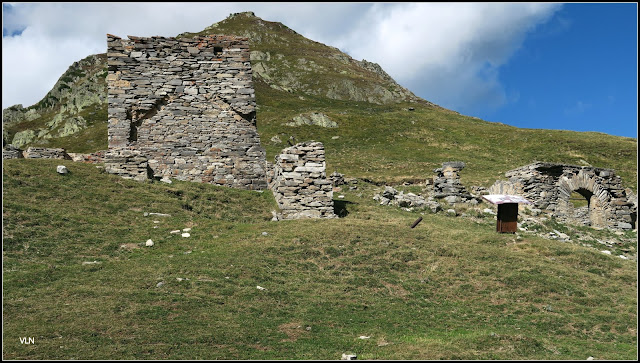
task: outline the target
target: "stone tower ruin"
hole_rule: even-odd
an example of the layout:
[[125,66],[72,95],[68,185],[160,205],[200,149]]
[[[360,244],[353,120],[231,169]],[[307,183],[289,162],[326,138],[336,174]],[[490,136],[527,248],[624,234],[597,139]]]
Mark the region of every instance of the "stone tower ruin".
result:
[[108,151],[105,156],[105,168],[108,172],[139,180],[150,178],[173,178],[252,190],[261,190],[267,187],[265,149],[261,146],[256,126],[255,100],[247,38],[222,35],[215,35],[181,39],[161,37],[140,37],[128,36],[128,40],[107,34],[108,54]]

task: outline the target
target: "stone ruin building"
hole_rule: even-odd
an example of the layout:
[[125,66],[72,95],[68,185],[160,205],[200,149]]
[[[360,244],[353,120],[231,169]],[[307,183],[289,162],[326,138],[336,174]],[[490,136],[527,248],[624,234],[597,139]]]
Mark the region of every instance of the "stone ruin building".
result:
[[[124,177],[141,181],[149,179],[167,180],[171,178],[251,190],[261,190],[271,187],[281,211],[280,219],[317,218],[333,218],[332,182],[327,179],[323,144],[317,142],[301,143],[286,149],[276,157],[275,165],[267,164],[265,150],[261,145],[256,126],[255,99],[247,38],[222,35],[214,35],[184,39],[157,37],[146,38],[129,36],[127,40],[107,34],[108,46],[108,151],[104,154],[105,171]],[[270,186],[267,180],[267,170],[271,171]]]
[[[601,228],[628,229],[637,228],[637,201],[633,202],[632,197],[622,186],[620,177],[616,175],[613,170],[609,169],[539,162],[505,172],[508,181],[497,181],[489,190],[489,194],[514,194],[521,195],[534,203],[535,208],[546,210],[559,219],[567,222],[583,224]],[[588,204],[584,209],[574,208],[571,197],[574,192],[584,197]]]
[[159,37],[137,37],[129,36],[128,40],[107,34],[108,48],[108,98],[109,106],[108,143],[109,149],[105,156],[105,170],[129,178],[140,180],[151,178],[172,178],[253,190],[261,190],[267,187],[265,168],[265,149],[261,146],[256,126],[255,100],[249,56],[248,39],[234,36],[216,35],[183,39]]

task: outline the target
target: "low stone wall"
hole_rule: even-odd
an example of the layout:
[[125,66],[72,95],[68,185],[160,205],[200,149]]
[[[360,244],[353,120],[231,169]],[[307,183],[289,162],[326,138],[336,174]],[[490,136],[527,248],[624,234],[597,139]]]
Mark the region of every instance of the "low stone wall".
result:
[[107,173],[115,174],[126,179],[132,179],[138,181],[144,181],[153,177],[153,173],[149,166],[147,157],[139,150],[124,148],[112,148],[106,152],[104,159],[104,168]]
[[33,147],[29,147],[23,154],[24,158],[29,158],[36,159],[40,158],[57,159],[64,159],[71,160],[71,157],[66,153],[65,149],[61,148],[49,148]]
[[11,144],[8,144],[4,146],[3,151],[3,160],[6,159],[10,159],[23,158],[23,151],[20,149],[16,147]]
[[326,175],[325,151],[322,143],[313,141],[300,143],[283,150],[280,155],[276,156],[273,170],[272,190],[281,212],[281,219],[320,218],[337,218],[334,213],[332,183]]

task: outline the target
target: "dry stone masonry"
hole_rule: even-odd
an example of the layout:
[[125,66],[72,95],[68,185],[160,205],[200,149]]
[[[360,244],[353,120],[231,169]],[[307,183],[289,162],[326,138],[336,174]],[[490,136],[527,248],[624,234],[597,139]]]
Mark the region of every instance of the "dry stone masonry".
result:
[[209,183],[243,189],[260,190],[267,187],[265,150],[261,147],[255,119],[255,101],[247,38],[219,35],[182,39],[159,37],[146,38],[129,36],[128,40],[107,34],[109,118],[108,133],[109,152],[105,157],[105,169],[121,175],[140,179],[150,169],[149,176],[156,178],[172,178]]
[[442,167],[434,170],[436,174],[433,180],[433,198],[443,198],[450,204],[462,202],[473,202],[477,203],[476,199],[471,195],[461,183],[459,173],[465,166],[465,163],[460,161],[442,162]]
[[121,148],[114,148],[107,151],[104,160],[104,168],[107,173],[115,174],[126,179],[132,179],[138,181],[144,181],[153,178],[153,172],[149,166],[148,160],[140,150]]
[[[618,229],[626,229],[637,228],[637,206],[626,192],[621,183],[621,178],[615,174],[613,170],[609,169],[550,163],[537,162],[506,172],[507,181],[497,181],[489,190],[490,194],[514,194],[521,195],[533,202],[536,208],[547,210],[559,219],[564,221],[589,225],[596,227]],[[589,206],[583,211],[575,209],[570,199],[573,192],[577,192],[587,200]]]
[[7,144],[3,149],[3,159],[29,158],[36,159],[45,158],[74,160],[73,161],[92,163],[99,163],[103,161],[105,151],[99,151],[87,154],[77,153],[69,153],[63,148],[52,148],[30,147],[24,151],[16,147],[11,144]]
[[24,158],[39,159],[39,158],[48,159],[66,159],[71,160],[71,157],[66,153],[65,149],[61,148],[51,148],[33,147],[29,147],[23,154]]
[[333,203],[332,181],[327,178],[324,145],[319,142],[310,141],[297,144],[291,147],[282,150],[281,154],[276,156],[273,171],[272,190],[281,212],[281,219],[322,218],[335,218]]
[[8,144],[3,147],[3,160],[6,159],[10,159],[23,158],[23,151],[20,149],[11,144]]

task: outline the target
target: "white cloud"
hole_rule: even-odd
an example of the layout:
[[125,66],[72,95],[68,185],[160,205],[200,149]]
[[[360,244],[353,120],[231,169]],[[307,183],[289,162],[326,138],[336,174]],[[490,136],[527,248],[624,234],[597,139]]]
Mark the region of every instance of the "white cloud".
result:
[[464,106],[485,105],[496,108],[509,100],[499,80],[499,69],[518,48],[527,32],[537,25],[547,20],[560,5],[551,4],[395,3],[391,4],[343,3],[19,3],[10,8],[3,7],[3,27],[10,31],[25,29],[19,36],[3,37],[3,108],[18,103],[28,106],[40,100],[70,65],[88,55],[106,51],[106,34],[148,36],[174,36],[180,33],[199,31],[235,12],[252,11],[265,20],[281,22],[304,36],[346,51],[355,58],[377,62],[395,79],[421,97],[456,110],[464,110]]
[[592,107],[591,103],[586,103],[580,100],[573,105],[564,109],[564,114],[567,116],[574,116],[582,114]]
[[498,107],[508,101],[505,92],[499,81],[499,67],[505,64],[520,46],[527,33],[537,25],[546,22],[559,8],[560,4],[492,3],[411,3],[391,7],[376,5],[365,15],[368,19],[360,28],[341,40],[339,46],[344,47],[354,57],[377,62],[396,80],[422,97],[447,107],[458,110],[483,106],[491,108]]

